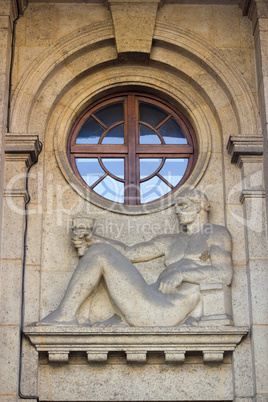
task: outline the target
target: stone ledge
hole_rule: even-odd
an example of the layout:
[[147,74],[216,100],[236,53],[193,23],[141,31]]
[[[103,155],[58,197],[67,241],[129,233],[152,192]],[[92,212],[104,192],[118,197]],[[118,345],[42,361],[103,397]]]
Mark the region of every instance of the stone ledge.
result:
[[164,352],[166,363],[184,363],[186,352],[203,352],[203,363],[212,362],[222,363],[224,352],[234,351],[236,346],[249,331],[247,327],[198,327],[192,326],[170,327],[128,327],[124,326],[102,327],[89,327],[83,326],[79,327],[69,326],[29,326],[24,328],[24,333],[30,340],[38,352],[48,352],[48,356],[49,362],[64,363],[68,363],[69,359],[69,353],[74,351],[85,352],[89,363],[106,363],[108,353],[114,351],[122,351],[126,353],[127,362],[132,363],[145,363],[147,352]]
[[264,198],[266,197],[266,190],[262,189],[258,189],[256,190],[242,190],[241,194],[239,199],[241,204],[243,204],[245,200],[245,199],[249,199]]
[[10,158],[22,158],[25,162],[28,169],[37,162],[39,154],[40,154],[42,147],[41,143],[38,136],[38,135],[9,134],[6,134],[5,139],[5,154],[7,155],[7,159]]
[[[227,146],[227,150],[231,158],[231,163],[239,163],[239,157],[251,155],[252,156],[259,156],[263,154],[263,141],[262,137],[258,136],[230,136]],[[241,165],[241,163],[238,164]]]
[[20,197],[24,198],[24,203],[28,203],[30,199],[28,191],[24,189],[3,189],[3,196],[7,198],[8,197]]

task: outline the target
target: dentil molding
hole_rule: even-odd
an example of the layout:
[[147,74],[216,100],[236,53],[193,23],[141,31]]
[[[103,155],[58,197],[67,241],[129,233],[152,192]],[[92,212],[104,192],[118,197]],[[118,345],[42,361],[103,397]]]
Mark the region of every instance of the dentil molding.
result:
[[89,363],[107,363],[108,352],[125,352],[127,363],[146,363],[146,356],[148,352],[164,352],[166,363],[184,363],[186,352],[201,352],[203,355],[203,363],[221,363],[225,352],[232,352],[239,343],[244,335],[248,333],[248,327],[200,327],[192,326],[166,327],[138,327],[116,326],[109,327],[67,326],[53,326],[33,325],[24,328],[24,333],[34,345],[38,352],[48,352],[49,363],[68,363],[70,352],[85,352]]

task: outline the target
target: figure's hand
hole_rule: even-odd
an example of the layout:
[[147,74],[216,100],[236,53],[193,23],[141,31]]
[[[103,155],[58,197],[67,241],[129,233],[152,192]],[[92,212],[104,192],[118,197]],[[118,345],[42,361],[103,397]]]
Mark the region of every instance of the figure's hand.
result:
[[73,230],[72,241],[72,242],[74,246],[78,251],[78,254],[81,258],[82,257],[87,249],[88,248],[93,244],[92,237],[92,233],[87,230],[75,229],[77,230]]
[[175,293],[177,289],[181,284],[183,281],[182,273],[178,271],[170,271],[165,273],[160,279],[160,283],[158,289],[161,293],[166,294],[171,294]]
[[72,239],[71,239],[74,246],[74,247],[78,249],[82,247],[84,243],[84,237],[82,236],[73,236]]

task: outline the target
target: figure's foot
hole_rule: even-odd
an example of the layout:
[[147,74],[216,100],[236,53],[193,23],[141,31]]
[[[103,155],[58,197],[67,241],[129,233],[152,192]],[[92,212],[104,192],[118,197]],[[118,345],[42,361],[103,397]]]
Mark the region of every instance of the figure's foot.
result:
[[199,326],[199,320],[198,320],[195,318],[191,316],[190,316],[180,325],[186,325]]
[[122,320],[122,319],[118,314],[114,314],[113,316],[106,320],[101,322],[97,322],[92,325],[94,327],[103,327],[117,325],[122,325],[127,326]]
[[66,317],[57,309],[51,313],[34,325],[42,326],[40,325],[63,325],[67,326],[72,325],[78,325],[78,323],[75,317],[73,319],[69,319],[69,317]]

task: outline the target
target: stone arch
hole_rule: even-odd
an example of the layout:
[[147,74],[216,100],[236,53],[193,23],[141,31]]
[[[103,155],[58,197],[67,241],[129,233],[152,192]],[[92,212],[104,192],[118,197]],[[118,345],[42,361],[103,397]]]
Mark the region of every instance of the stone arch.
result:
[[[201,93],[221,126],[221,117],[216,112],[220,102],[224,105],[223,101],[230,106],[234,114],[237,125],[236,132],[229,134],[241,134],[246,135],[255,133],[259,124],[257,115],[255,102],[246,82],[220,52],[200,37],[182,28],[160,24],[156,24],[150,61],[158,62],[163,65],[162,69],[173,69],[176,75],[182,76]],[[71,85],[85,75],[90,74],[90,71],[110,62],[115,62],[117,55],[115,47],[113,28],[111,23],[105,22],[81,29],[74,34],[68,35],[40,55],[34,64],[27,70],[15,91],[12,102],[12,132],[28,132],[31,118],[34,108],[37,102],[50,111],[59,100],[61,94]],[[56,76],[61,86],[54,85]],[[47,98],[44,100],[44,91],[47,91]],[[165,52],[169,57],[165,57]],[[191,64],[191,69],[187,68]]]
[[222,152],[230,135],[256,135],[259,129],[257,110],[254,99],[246,82],[220,52],[204,40],[185,29],[160,24],[156,25],[149,63],[142,60],[122,62],[118,60],[112,24],[107,22],[84,28],[60,40],[39,56],[35,64],[26,71],[15,92],[12,104],[12,132],[38,133],[42,141],[45,136],[48,149],[56,151],[58,164],[69,183],[75,186],[80,195],[87,196],[79,187],[76,179],[68,167],[66,156],[66,143],[68,134],[75,119],[88,104],[105,93],[119,88],[140,87],[159,93],[175,102],[187,116],[195,128],[200,143],[200,156],[194,172],[188,185],[196,186],[200,180],[209,161],[212,149]]

